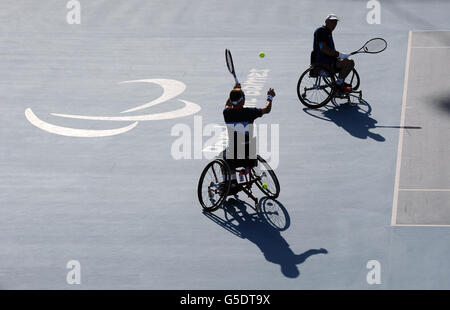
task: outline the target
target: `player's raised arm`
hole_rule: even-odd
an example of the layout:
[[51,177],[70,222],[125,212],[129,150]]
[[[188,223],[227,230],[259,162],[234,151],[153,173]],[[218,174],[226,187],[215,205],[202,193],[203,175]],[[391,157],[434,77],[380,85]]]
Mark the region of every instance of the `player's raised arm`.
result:
[[272,107],[272,103],[273,99],[276,95],[274,89],[270,88],[267,93],[267,100],[266,105],[265,107],[261,109],[262,115],[270,113]]

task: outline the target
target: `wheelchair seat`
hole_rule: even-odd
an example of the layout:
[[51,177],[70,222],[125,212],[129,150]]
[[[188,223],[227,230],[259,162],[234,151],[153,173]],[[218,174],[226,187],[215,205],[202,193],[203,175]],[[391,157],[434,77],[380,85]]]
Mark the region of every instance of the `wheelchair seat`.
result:
[[321,69],[323,69],[319,67],[324,67],[326,68],[334,74],[339,73],[340,69],[336,68],[337,67],[333,64],[330,66],[328,66],[328,65],[315,62],[315,56],[314,51],[311,51],[310,58],[310,65],[312,69],[309,74],[311,78],[312,77],[318,77]]
[[239,168],[247,169],[251,169],[257,166],[258,164],[258,160],[256,159],[225,159],[226,162],[229,166],[231,170],[235,170]]

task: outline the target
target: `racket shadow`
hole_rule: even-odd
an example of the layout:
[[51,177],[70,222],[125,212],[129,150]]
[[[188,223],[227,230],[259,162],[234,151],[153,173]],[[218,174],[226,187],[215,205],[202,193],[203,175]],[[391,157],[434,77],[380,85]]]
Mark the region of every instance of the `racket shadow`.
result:
[[[311,249],[300,254],[295,254],[281,234],[281,232],[289,228],[290,222],[289,215],[287,211],[279,201],[266,198],[261,199],[259,205],[259,212],[256,212],[254,208],[249,204],[238,199],[229,198],[220,209],[213,213],[207,212],[202,213],[212,221],[240,238],[248,240],[256,245],[261,251],[267,261],[279,265],[283,275],[289,278],[296,278],[301,274],[297,265],[301,264],[313,255],[329,253],[326,249]],[[282,220],[277,220],[277,216],[283,218]]]

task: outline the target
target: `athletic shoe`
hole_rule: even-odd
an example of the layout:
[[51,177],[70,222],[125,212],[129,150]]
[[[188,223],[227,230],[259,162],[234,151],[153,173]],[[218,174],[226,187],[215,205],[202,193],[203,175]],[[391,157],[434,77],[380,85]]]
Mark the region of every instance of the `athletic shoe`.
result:
[[352,91],[352,89],[351,85],[344,82],[345,83],[339,84],[341,85],[336,84],[335,86],[335,90],[340,93],[344,93],[342,94],[348,93]]

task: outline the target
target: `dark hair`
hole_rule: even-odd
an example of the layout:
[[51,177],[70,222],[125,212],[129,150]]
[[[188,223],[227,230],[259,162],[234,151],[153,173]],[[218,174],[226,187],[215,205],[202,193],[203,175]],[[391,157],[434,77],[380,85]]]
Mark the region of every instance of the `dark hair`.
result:
[[242,90],[234,89],[230,92],[230,97],[229,95],[230,101],[237,101],[243,97],[244,99],[245,97],[245,96]]

